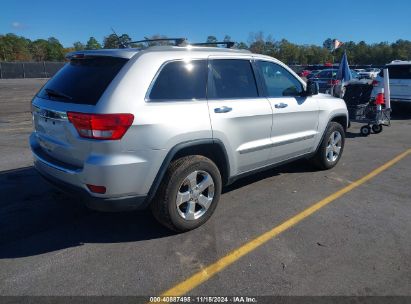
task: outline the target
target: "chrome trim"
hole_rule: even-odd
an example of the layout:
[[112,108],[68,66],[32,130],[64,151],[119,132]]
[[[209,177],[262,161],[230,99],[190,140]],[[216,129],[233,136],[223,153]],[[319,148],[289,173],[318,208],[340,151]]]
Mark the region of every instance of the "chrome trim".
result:
[[314,138],[315,134],[311,135],[309,135],[292,139],[275,143],[272,143],[264,145],[257,147],[250,148],[239,151],[240,154],[244,154],[254,152],[265,149],[270,148],[276,147],[280,146],[297,142]]
[[38,116],[46,119],[59,120],[68,120],[67,113],[63,111],[51,110],[52,109],[43,108],[33,105],[32,106],[32,112],[33,114],[37,114]]

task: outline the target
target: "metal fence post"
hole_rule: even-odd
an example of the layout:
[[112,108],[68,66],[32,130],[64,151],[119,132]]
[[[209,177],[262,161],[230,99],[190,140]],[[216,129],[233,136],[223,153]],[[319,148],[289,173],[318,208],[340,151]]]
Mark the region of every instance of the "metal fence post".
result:
[[23,78],[25,78],[25,73],[26,75],[25,70],[25,66],[23,61],[22,65],[23,73]]
[[0,63],[0,79],[4,78],[3,77],[2,69],[1,62]]
[[45,61],[43,61],[43,67],[44,73],[44,77],[47,78],[47,74],[46,69]]

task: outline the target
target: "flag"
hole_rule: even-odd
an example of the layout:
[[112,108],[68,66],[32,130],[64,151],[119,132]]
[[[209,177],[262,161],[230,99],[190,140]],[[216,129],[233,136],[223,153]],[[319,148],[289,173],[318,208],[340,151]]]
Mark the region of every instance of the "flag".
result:
[[335,50],[342,46],[344,43],[336,39],[333,40],[334,45],[334,49],[332,50]]
[[352,79],[352,77],[351,70],[350,70],[347,58],[347,57],[345,50],[337,73],[337,80],[340,80],[342,85],[343,82],[346,82]]

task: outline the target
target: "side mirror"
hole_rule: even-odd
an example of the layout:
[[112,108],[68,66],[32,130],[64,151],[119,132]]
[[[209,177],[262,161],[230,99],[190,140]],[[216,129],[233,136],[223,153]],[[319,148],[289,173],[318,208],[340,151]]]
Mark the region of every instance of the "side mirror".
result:
[[305,96],[310,96],[317,95],[319,92],[319,87],[317,82],[310,80],[308,80],[307,83],[305,94]]

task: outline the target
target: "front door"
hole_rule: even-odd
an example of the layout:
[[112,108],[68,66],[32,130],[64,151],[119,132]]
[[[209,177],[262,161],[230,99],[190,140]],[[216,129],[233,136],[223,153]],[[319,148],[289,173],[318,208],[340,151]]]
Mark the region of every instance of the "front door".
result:
[[318,134],[318,125],[319,107],[315,98],[303,96],[304,88],[302,83],[289,71],[284,67],[277,63],[266,61],[256,61],[256,66],[261,77],[263,85],[265,89],[265,93],[273,109],[273,125],[271,134],[272,146],[270,157],[271,161],[275,163],[283,161],[312,151],[316,137]]

